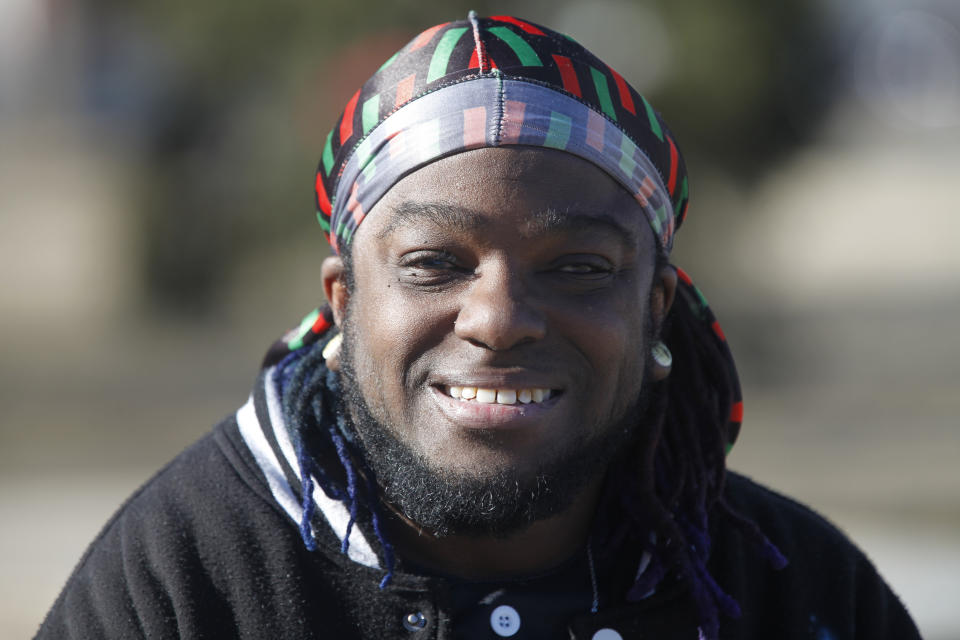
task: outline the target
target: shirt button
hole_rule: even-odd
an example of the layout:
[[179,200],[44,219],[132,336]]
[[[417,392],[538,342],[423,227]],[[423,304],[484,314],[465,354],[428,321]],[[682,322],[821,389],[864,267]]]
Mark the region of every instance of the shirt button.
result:
[[419,631],[425,628],[427,622],[425,617],[422,612],[408,613],[403,619],[403,626],[408,631],[414,632]]
[[592,636],[592,640],[623,640],[622,636],[618,632],[613,629],[609,628],[604,628],[599,630]]
[[509,637],[515,635],[520,627],[521,621],[518,612],[512,607],[508,605],[502,605],[495,608],[491,614],[490,620],[491,628],[498,636],[505,637]]

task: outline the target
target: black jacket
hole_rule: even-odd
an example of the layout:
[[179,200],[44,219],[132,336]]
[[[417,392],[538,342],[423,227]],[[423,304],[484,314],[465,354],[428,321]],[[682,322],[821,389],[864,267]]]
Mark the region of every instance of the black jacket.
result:
[[[321,511],[313,527],[320,546],[313,552],[306,549],[299,532],[299,484],[284,429],[280,429],[279,404],[267,371],[262,374],[250,402],[155,475],[119,509],[88,549],[42,625],[37,638],[207,638],[444,639],[464,636],[463,617],[456,617],[450,579],[399,571],[384,590],[377,586],[384,574],[381,552],[362,520],[351,537],[349,556],[341,553],[340,540],[347,520],[344,506],[315,492]],[[791,561],[787,568],[774,572],[737,530],[719,523],[714,528],[710,569],[717,582],[740,603],[743,614],[737,621],[721,617],[721,639],[906,640],[920,637],[907,613],[868,560],[843,534],[808,508],[730,472],[726,489],[728,502],[757,523]],[[582,611],[572,613],[563,637],[591,640],[600,629],[614,629],[622,638],[697,639],[697,613],[681,583],[668,584],[652,596],[634,605],[608,597],[593,614],[586,601]],[[470,637],[499,637],[489,629],[471,629]],[[531,625],[521,626],[514,639],[529,638]],[[503,601],[476,605],[493,611]],[[600,577],[617,573],[609,568]]]

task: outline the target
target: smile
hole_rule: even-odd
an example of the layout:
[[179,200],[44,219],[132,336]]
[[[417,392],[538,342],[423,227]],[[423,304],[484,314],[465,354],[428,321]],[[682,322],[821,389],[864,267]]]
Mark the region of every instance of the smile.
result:
[[522,388],[518,389],[512,388],[486,388],[471,386],[448,386],[445,390],[450,397],[465,401],[471,401],[486,404],[497,404],[506,405],[540,403],[549,399],[553,393],[550,388]]
[[440,384],[432,385],[432,395],[439,408],[458,429],[479,430],[541,430],[546,415],[557,410],[558,405],[566,399],[564,391],[556,388],[528,386],[508,386],[502,382],[495,385],[490,382],[482,386],[476,383],[464,385]]

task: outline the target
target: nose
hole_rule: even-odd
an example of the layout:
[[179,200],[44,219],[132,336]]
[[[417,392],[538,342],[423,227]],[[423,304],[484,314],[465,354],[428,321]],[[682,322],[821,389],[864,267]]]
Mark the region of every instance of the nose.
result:
[[465,293],[455,324],[455,335],[473,344],[495,351],[507,350],[516,346],[542,339],[546,334],[546,322],[544,316],[537,309],[531,296],[521,278],[502,265],[483,270]]

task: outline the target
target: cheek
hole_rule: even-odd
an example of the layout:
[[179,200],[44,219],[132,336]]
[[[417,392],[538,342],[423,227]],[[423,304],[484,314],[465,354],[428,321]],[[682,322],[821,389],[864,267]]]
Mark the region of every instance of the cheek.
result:
[[603,307],[586,305],[582,319],[578,324],[577,332],[581,351],[588,359],[595,374],[593,394],[597,412],[606,420],[620,417],[635,404],[643,383],[646,363],[646,318],[649,313],[647,304],[629,304],[615,304]]
[[395,417],[406,413],[407,389],[423,384],[424,356],[438,339],[436,310],[428,306],[411,304],[400,288],[389,283],[358,288],[352,301],[350,320],[355,328],[355,364],[359,374],[364,376],[364,394],[370,402],[374,401]]

